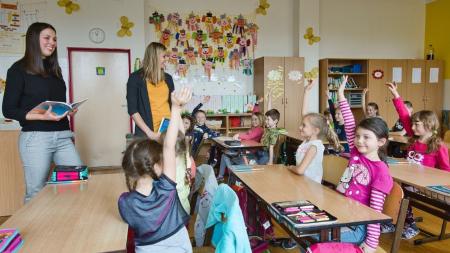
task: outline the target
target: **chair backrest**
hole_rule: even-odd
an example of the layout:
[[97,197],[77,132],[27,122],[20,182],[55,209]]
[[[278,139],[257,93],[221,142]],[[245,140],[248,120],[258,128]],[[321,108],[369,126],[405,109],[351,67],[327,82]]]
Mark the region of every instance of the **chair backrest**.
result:
[[450,130],[447,130],[444,135],[444,142],[450,142]]
[[323,160],[323,181],[324,181],[335,186],[339,184],[341,178],[344,172],[347,167],[349,161],[346,158],[334,155],[324,155]]
[[404,196],[404,193],[401,187],[398,183],[394,182],[393,187],[389,195],[386,197],[383,210],[383,213],[389,216],[393,219],[393,224],[397,224],[397,220],[400,210],[402,200]]
[[204,143],[204,139],[202,139],[196,150],[195,149],[192,155],[192,156],[197,163],[198,154],[199,154],[202,147]]
[[280,152],[282,145],[286,140],[286,135],[282,134],[279,134],[278,137],[276,144],[274,145],[273,156],[273,163],[277,163],[280,156]]

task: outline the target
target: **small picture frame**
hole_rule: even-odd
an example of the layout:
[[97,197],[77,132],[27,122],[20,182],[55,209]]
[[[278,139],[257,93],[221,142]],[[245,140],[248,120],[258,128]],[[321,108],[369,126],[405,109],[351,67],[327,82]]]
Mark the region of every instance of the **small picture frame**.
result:
[[106,74],[105,67],[96,67],[96,75],[100,76],[104,76]]

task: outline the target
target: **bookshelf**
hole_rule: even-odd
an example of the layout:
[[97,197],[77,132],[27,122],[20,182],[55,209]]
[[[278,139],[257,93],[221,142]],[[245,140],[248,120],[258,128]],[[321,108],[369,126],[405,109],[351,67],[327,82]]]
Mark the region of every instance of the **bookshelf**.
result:
[[319,103],[320,112],[322,112],[328,107],[326,90],[329,89],[333,102],[337,102],[337,94],[339,85],[344,75],[348,75],[349,79],[345,91],[344,91],[353,113],[355,116],[357,121],[361,120],[364,116],[364,112],[362,110],[362,99],[364,89],[368,87],[368,60],[364,59],[344,59],[328,58],[319,60]]
[[227,114],[206,114],[207,121],[206,125],[212,129],[221,133],[221,135],[228,136],[241,132],[249,130],[251,127],[251,119],[252,113],[229,113]]

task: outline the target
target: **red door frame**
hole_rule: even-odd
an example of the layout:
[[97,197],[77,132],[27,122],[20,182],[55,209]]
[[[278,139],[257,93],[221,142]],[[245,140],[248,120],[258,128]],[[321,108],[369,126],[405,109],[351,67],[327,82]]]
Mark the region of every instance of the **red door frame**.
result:
[[[128,68],[129,74],[131,74],[131,53],[130,49],[123,49],[101,48],[92,48],[72,47],[67,47],[68,53],[68,57],[69,79],[69,103],[73,103],[73,95],[72,74],[72,66],[71,64],[72,52],[116,52],[127,53],[128,55]],[[70,119],[70,126],[73,132],[74,130],[74,119]],[[132,132],[133,131],[132,126],[132,119],[130,116],[130,132]]]

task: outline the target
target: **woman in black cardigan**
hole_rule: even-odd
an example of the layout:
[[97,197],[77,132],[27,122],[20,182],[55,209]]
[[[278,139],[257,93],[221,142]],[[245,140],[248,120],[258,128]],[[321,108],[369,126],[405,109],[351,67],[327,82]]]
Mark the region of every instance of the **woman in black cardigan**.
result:
[[171,102],[170,95],[174,89],[174,85],[172,77],[168,74],[164,72],[163,68],[165,63],[165,55],[166,47],[160,43],[151,42],[146,49],[144,58],[142,68],[131,74],[127,83],[127,96],[128,112],[136,124],[135,131],[135,135],[141,137],[147,137],[153,140],[159,140],[160,136],[157,127],[161,121],[162,117],[166,117],[170,118],[170,110]]

